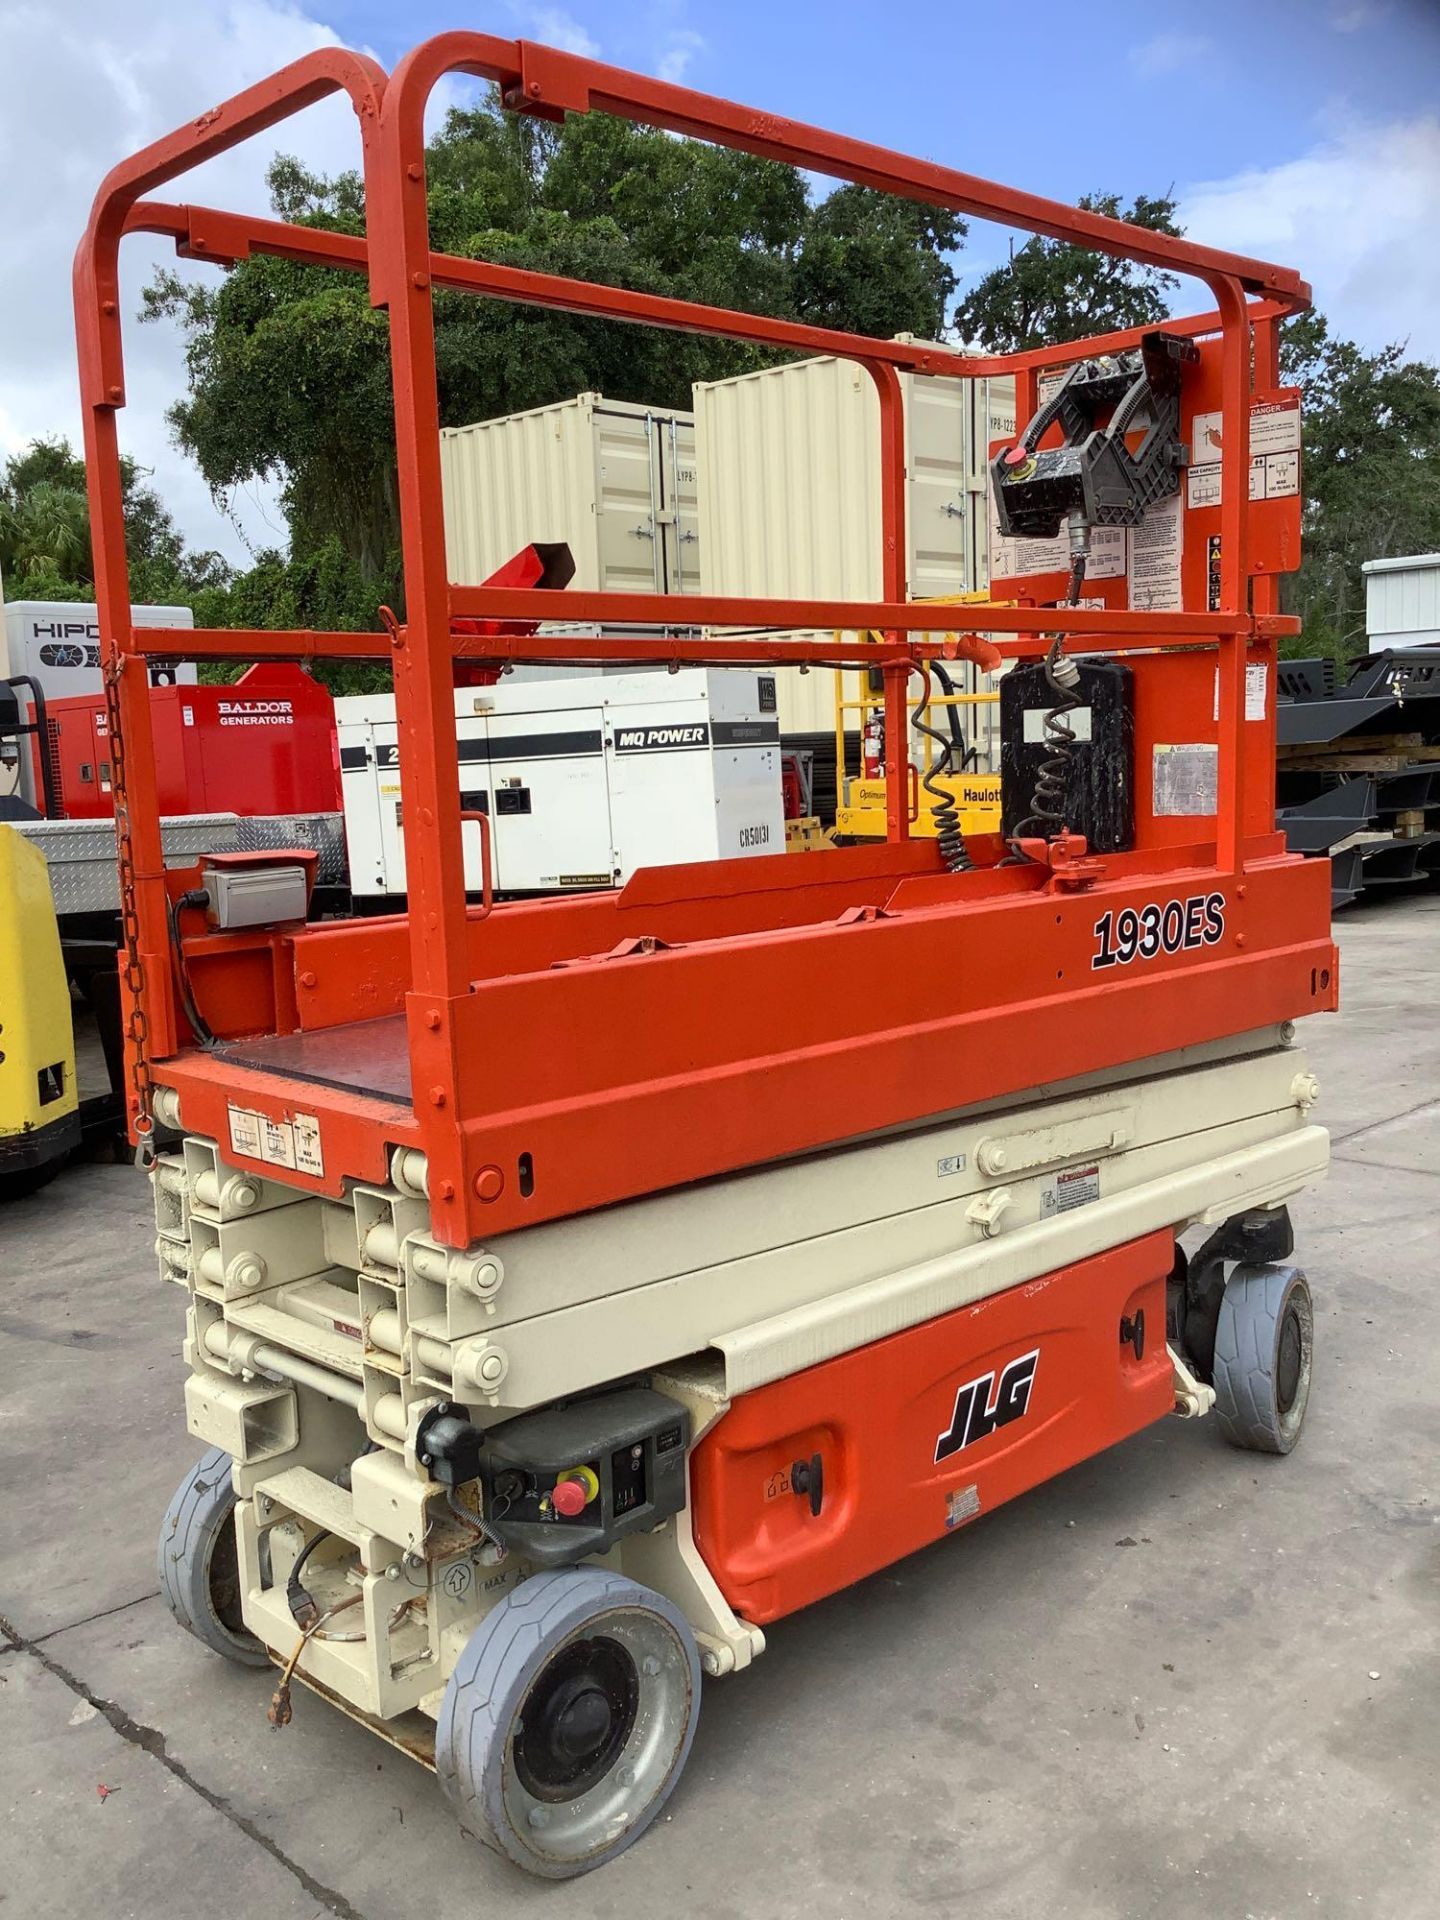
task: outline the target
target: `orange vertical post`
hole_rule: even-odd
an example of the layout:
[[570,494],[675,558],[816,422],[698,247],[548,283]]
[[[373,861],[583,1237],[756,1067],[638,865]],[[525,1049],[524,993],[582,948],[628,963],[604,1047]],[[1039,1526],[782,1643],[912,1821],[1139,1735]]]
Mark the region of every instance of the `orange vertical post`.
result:
[[[1218,275],[1212,282],[1222,319],[1221,611],[1249,614],[1248,538],[1249,408],[1251,385],[1251,330],[1245,294],[1236,280]],[[1248,633],[1240,632],[1219,637],[1219,684],[1216,864],[1221,872],[1237,875],[1243,870],[1245,778],[1245,697]]]
[[[894,603],[904,600],[908,593],[906,487],[906,464],[903,393],[894,366],[870,361],[866,366],[876,386],[880,412],[880,477],[883,598]],[[898,664],[884,668],[887,838],[896,843],[910,838],[908,664]],[[886,631],[887,641],[900,638],[892,631]]]

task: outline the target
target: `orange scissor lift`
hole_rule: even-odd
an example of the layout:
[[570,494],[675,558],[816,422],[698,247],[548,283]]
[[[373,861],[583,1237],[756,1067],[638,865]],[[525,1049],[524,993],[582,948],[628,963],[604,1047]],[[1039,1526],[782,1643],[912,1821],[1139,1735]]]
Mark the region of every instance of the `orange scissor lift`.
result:
[[[1278,573],[1298,563],[1298,500],[1250,498],[1247,419],[1278,407],[1277,323],[1308,301],[1297,276],[545,47],[456,32],[421,45],[390,74],[345,50],[319,50],[118,165],[101,188],[75,270],[78,338],[122,874],[130,1119],[154,1185],[160,1271],[187,1295],[188,1425],[209,1448],[164,1519],[159,1578],[177,1617],[217,1652],[282,1669],[271,1718],[289,1719],[292,1675],[432,1765],[467,1826],[532,1871],[560,1878],[607,1860],[644,1830],[673,1787],[693,1737],[701,1680],[749,1665],[770,1622],[919,1547],[1157,1418],[1216,1410],[1230,1439],[1279,1453],[1294,1443],[1309,1383],[1311,1313],[1285,1206],[1327,1163],[1293,1022],[1337,1003],[1324,864],[1288,856],[1271,812]],[[424,117],[435,83],[456,71],[494,82],[508,111],[550,117],[602,111],[1151,264],[1206,283],[1214,309],[1166,330],[1198,349],[1183,365],[1181,427],[1216,456],[1208,481],[1168,500],[1181,549],[1165,611],[1143,611],[1142,573],[1098,579],[1082,608],[1018,549],[988,608],[907,600],[901,375],[1015,374],[1021,422],[1056,368],[1138,347],[1130,334],[986,361],[435,253],[427,229]],[[619,894],[500,905],[466,902],[453,698],[453,658],[758,664],[783,657],[755,628],[839,634],[782,651],[784,662],[881,668],[893,743],[905,742],[908,679],[939,654],[988,670],[1069,652],[1131,668],[1133,830],[1099,856],[1072,832],[969,841],[962,872],[907,828],[911,787],[903,747],[887,755],[887,844],[641,873]],[[570,617],[628,637],[544,637],[534,591],[451,586],[445,568],[432,303],[435,288],[858,360],[880,394],[885,598],[863,604],[576,593]],[[171,235],[182,257],[226,264],[260,251],[363,275],[390,325],[406,615],[382,634],[152,630],[131,624],[116,428],[125,398],[117,256],[127,232]],[[201,659],[388,659],[399,713],[409,914],[388,920],[306,925],[304,865],[273,854],[167,874],[161,856],[145,662],[180,651]],[[349,96],[361,143],[368,229],[364,239],[145,196],[330,93]]]

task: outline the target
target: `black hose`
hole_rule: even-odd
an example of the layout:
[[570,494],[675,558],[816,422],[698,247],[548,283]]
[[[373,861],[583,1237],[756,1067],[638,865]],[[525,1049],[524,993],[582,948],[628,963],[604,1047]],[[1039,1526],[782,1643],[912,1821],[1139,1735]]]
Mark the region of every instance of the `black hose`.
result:
[[[1078,691],[1079,669],[1065,652],[1064,635],[1056,634],[1044,660],[1045,677],[1056,702],[1043,718],[1045,744],[1052,750],[1039,767],[1028,814],[1009,835],[1012,850],[1023,859],[1018,842],[1027,837],[1049,839],[1066,830],[1069,778],[1074,746],[1078,736],[1065,717],[1083,704]],[[1077,552],[1072,561],[1065,605],[1075,606],[1080,596],[1086,569],[1086,554]]]
[[286,1598],[293,1618],[303,1626],[308,1626],[318,1615],[318,1608],[313,1598],[302,1585],[301,1576],[308,1559],[321,1542],[334,1536],[327,1530],[320,1530],[305,1544],[292,1567],[287,1583]]
[[[978,764],[979,748],[966,742],[957,708],[952,704],[945,708],[953,745],[961,750],[959,764],[960,771],[972,764]],[[943,662],[937,659],[930,663],[943,693],[953,700],[957,690],[955,684]]]
[[[931,814],[935,824],[937,845],[945,868],[953,873],[971,870],[972,866],[960,824],[958,807],[953,791],[936,784],[952,771],[957,732],[953,725],[948,737],[925,719],[931,699],[931,676],[929,667],[922,665],[918,667],[923,683],[923,696],[911,720],[912,728],[937,744],[939,752],[919,783],[932,798]],[[942,679],[948,683],[948,674]]]
[[47,707],[43,689],[35,678],[27,674],[8,675],[7,685],[29,689],[34,715],[33,723],[20,731],[34,734],[38,740],[40,777],[46,816],[51,819],[65,818],[64,810],[56,784],[52,745],[49,737]]
[[181,896],[180,901],[167,897],[167,910],[171,942],[173,970],[185,1015],[201,1047],[206,1050],[213,1050],[217,1043],[215,1034],[199,1011],[194,996],[180,934],[178,911],[179,905],[196,905],[206,903],[209,897],[198,889]]

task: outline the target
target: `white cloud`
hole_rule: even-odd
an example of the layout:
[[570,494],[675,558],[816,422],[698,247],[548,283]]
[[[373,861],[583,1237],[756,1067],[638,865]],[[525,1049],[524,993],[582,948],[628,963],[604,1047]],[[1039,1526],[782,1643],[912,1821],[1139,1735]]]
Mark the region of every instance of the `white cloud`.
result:
[[1354,33],[1367,27],[1379,24],[1390,12],[1390,7],[1381,0],[1351,0],[1351,4],[1336,4],[1331,9],[1330,23],[1334,31],[1344,34]]
[[1127,57],[1131,66],[1141,74],[1153,76],[1180,71],[1198,62],[1211,52],[1213,43],[1205,36],[1171,32],[1160,34],[1130,49]]
[[[66,434],[78,447],[80,432],[69,267],[96,188],[111,164],[293,59],[338,39],[329,26],[281,0],[148,0],[144,10],[103,0],[48,0],[48,4],[0,1],[0,44],[5,48],[5,110],[0,116],[0,176],[7,184],[0,244],[0,454],[16,451],[33,437]],[[121,445],[147,469],[189,540],[243,560],[246,542],[216,509],[193,464],[170,443],[164,409],[184,391],[182,343],[175,328],[134,324],[141,289],[157,265],[174,262],[173,250],[139,236],[121,250],[128,403],[120,417]],[[275,151],[296,152],[317,169],[333,171],[358,164],[360,144],[348,102],[329,100],[174,184],[159,196],[267,212],[264,170]],[[284,531],[272,489],[256,488],[233,502],[234,514],[252,545],[274,544]]]
[[1433,114],[1382,125],[1350,123],[1305,156],[1265,169],[1253,169],[1224,180],[1195,185],[1182,192],[1179,219],[1191,239],[1295,267],[1313,285],[1316,305],[1329,317],[1333,331],[1373,349],[1396,339],[1408,339],[1414,353],[1440,361],[1440,254],[1434,246],[1434,208],[1440,204],[1440,118]]
[[707,50],[707,43],[700,33],[688,29],[676,29],[669,34],[668,43],[657,62],[655,70],[658,78],[672,84],[682,84],[694,60]]
[[562,8],[543,5],[518,4],[512,0],[511,11],[524,23],[525,37],[532,37],[539,42],[573,54],[592,59],[600,55],[600,45],[579,21]]

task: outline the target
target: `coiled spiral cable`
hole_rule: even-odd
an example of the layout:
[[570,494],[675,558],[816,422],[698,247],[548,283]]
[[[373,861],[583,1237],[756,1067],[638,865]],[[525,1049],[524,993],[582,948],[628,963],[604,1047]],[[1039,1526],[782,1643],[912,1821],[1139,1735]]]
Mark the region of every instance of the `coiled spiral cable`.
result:
[[954,751],[957,741],[954,727],[946,734],[926,719],[932,696],[932,677],[928,665],[918,665],[915,670],[920,673],[923,685],[922,698],[912,717],[912,728],[938,745],[939,751],[921,778],[921,785],[931,797],[937,844],[945,868],[952,873],[970,871],[973,865],[966,847],[955,794],[937,783],[953,769]]
[[[1026,837],[1051,839],[1065,830],[1070,769],[1077,735],[1066,717],[1083,704],[1078,692],[1079,666],[1065,651],[1063,634],[1056,634],[1044,660],[1044,672],[1055,701],[1043,719],[1044,744],[1051,750],[1039,767],[1028,814],[1009,835],[1012,850],[1019,856],[1019,842]],[[1086,550],[1073,550],[1066,604],[1073,607],[1079,599],[1086,568]]]

